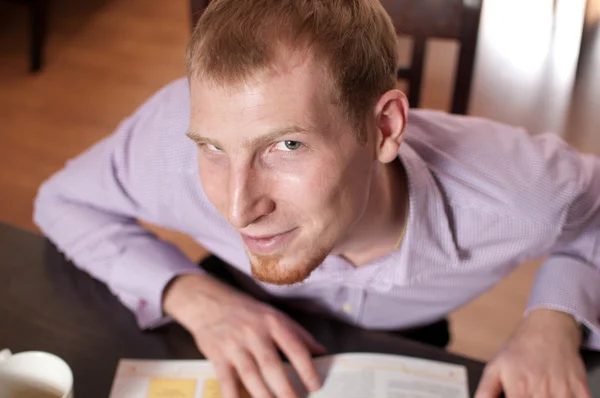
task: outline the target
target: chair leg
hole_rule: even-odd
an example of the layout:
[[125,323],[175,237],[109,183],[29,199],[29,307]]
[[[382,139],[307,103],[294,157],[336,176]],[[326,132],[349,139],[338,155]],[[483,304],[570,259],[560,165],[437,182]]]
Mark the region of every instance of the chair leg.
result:
[[30,72],[39,72],[41,69],[43,64],[44,46],[47,32],[48,6],[48,0],[30,0],[30,21],[31,25],[30,40]]
[[426,39],[421,37],[415,37],[413,43],[412,58],[409,73],[409,78],[408,99],[410,107],[417,108],[420,106],[420,102],[422,83],[426,51]]
[[596,41],[600,39],[598,36],[600,31],[600,10],[597,15],[593,15],[593,11],[597,8],[594,7],[593,0],[586,0],[585,15],[580,42],[580,46],[576,69],[576,79],[580,78],[586,69],[590,61],[590,58],[593,54],[593,49]]
[[457,114],[467,114],[469,105],[475,60],[481,12],[481,3],[477,6],[464,6],[461,46],[456,75],[451,112]]

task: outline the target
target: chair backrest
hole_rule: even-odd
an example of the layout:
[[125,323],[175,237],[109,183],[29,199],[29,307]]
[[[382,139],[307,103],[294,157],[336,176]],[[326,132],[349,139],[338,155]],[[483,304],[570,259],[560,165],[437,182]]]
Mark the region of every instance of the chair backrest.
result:
[[[407,96],[412,107],[419,107],[428,38],[435,38],[456,39],[460,44],[460,50],[456,72],[450,112],[460,114],[467,114],[473,74],[481,13],[483,0],[380,0],[390,16],[396,28],[397,33],[413,37],[411,64],[399,67],[398,78],[408,82],[408,91]],[[203,11],[211,0],[190,0],[190,11],[192,27],[196,24]]]
[[410,64],[399,68],[398,75],[399,79],[405,79],[408,83],[408,98],[411,106],[416,107],[420,106],[420,98],[422,82],[428,39],[433,38],[453,39],[459,41],[460,49],[455,77],[451,108],[451,112],[459,114],[467,114],[473,74],[481,13],[483,0],[380,0],[393,21],[397,32],[413,38],[412,58]]

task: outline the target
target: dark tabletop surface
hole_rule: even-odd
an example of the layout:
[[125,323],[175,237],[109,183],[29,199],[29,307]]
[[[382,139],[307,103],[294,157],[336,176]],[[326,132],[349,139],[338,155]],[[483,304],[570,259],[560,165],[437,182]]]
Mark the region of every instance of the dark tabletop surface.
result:
[[[8,348],[15,352],[30,350],[49,351],[65,359],[75,374],[74,396],[78,398],[108,398],[119,358],[167,359],[193,359],[201,357],[188,333],[178,325],[172,324],[150,332],[139,331],[132,314],[109,292],[105,286],[74,267],[49,242],[39,235],[0,223],[0,348]],[[481,376],[484,363],[451,354],[443,350],[404,339],[396,335],[363,330],[333,320],[302,314],[290,314],[313,334],[331,353],[352,352],[374,352],[400,354],[450,362],[464,365],[468,368],[470,390],[472,395]],[[600,392],[600,353],[584,353],[592,388]]]

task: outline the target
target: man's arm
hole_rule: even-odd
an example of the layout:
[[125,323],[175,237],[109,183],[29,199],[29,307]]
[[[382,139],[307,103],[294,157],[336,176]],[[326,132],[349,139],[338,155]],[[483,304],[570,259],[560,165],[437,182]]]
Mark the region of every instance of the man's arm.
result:
[[[505,157],[509,175],[505,200],[518,204],[516,215],[527,220],[534,235],[540,230],[548,239],[536,254],[549,253],[549,257],[542,266],[537,276],[525,316],[513,334],[486,367],[476,394],[476,398],[497,398],[502,391],[507,398],[528,396],[543,397],[566,397],[589,398],[585,368],[579,352],[581,344],[598,349],[600,302],[600,165],[598,158],[579,154],[554,135],[544,135],[531,138],[521,134],[517,139],[506,138],[508,152]],[[591,331],[589,337],[583,340],[578,321]]]
[[237,383],[240,379],[253,396],[271,396],[269,388],[279,396],[296,396],[277,351],[281,350],[288,358],[309,390],[317,390],[321,384],[310,354],[323,354],[324,350],[307,331],[284,314],[239,292],[204,273],[175,247],[162,241],[138,224],[138,219],[161,225],[178,225],[173,209],[172,199],[182,192],[171,192],[169,181],[180,177],[179,169],[175,170],[173,165],[182,164],[186,171],[197,166],[181,159],[189,159],[187,148],[196,149],[185,135],[189,121],[189,101],[187,84],[180,80],[162,90],[140,108],[135,114],[120,125],[116,132],[70,162],[41,187],[35,205],[35,221],[46,235],[78,266],[105,283],[135,315],[140,326],[148,328],[161,324],[168,315],[185,327],[193,336],[200,350],[214,364],[224,396],[236,396]]
[[187,123],[185,112],[172,113],[169,108],[187,109],[187,85],[180,81],[166,87],[143,105],[134,115],[123,122],[114,133],[74,159],[42,185],[35,202],[34,219],[42,231],[79,267],[106,284],[122,303],[133,311],[140,326],[146,328],[155,326],[164,320],[161,303],[163,289],[176,275],[199,272],[199,268],[188,259],[174,246],[161,240],[139,224],[138,219],[161,223],[161,215],[161,180],[165,173],[161,147],[166,126],[179,130],[183,137]]
[[536,309],[542,308],[553,309],[570,314],[585,329],[583,344],[587,348],[600,349],[600,160],[592,156],[577,154],[567,149],[561,149],[564,158],[556,169],[558,173],[569,173],[573,181],[564,188],[557,187],[556,197],[548,197],[548,201],[565,202],[563,218],[556,223],[561,226],[558,238],[548,258],[542,265],[536,276],[531,296],[527,308],[527,314]]

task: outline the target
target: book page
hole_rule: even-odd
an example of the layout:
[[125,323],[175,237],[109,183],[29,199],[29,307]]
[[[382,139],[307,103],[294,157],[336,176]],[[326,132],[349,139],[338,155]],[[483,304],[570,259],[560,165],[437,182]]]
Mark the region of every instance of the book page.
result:
[[110,398],[195,398],[199,397],[208,398],[220,398],[221,394],[213,367],[208,361],[200,360],[121,360],[118,365],[115,378],[111,389]]
[[321,390],[308,395],[302,386],[296,374],[290,370],[289,374],[296,388],[304,397],[317,398],[342,397],[349,398],[379,397],[386,398],[468,398],[467,370],[464,366],[403,356],[376,354],[350,353],[321,358],[314,361],[318,371],[325,381]]
[[[463,366],[402,356],[379,354],[350,353],[323,357],[315,360],[314,363],[324,380],[323,388],[316,393],[308,394],[293,369],[288,364],[288,371],[290,378],[300,397],[311,398],[368,398],[468,398],[467,372]],[[125,360],[120,360],[109,398],[222,398],[214,369],[208,361],[200,360]],[[242,397],[249,397],[246,392],[242,391]]]

